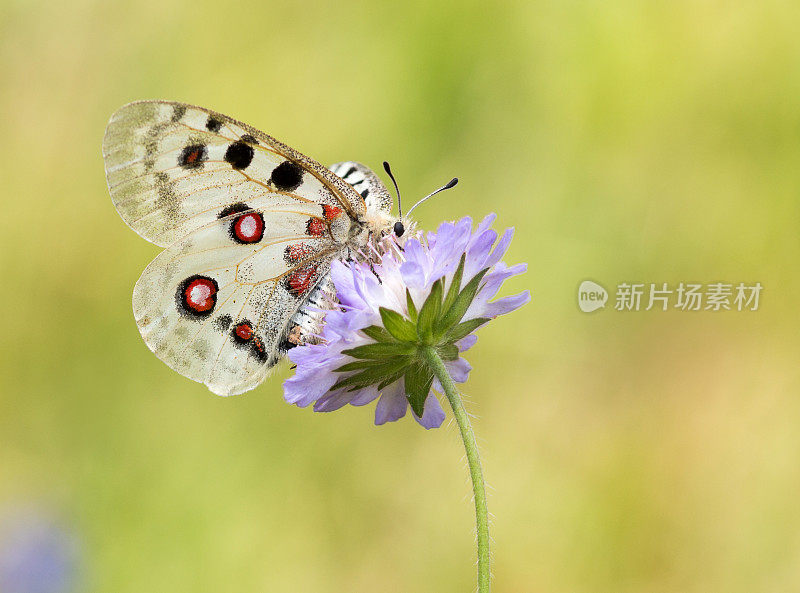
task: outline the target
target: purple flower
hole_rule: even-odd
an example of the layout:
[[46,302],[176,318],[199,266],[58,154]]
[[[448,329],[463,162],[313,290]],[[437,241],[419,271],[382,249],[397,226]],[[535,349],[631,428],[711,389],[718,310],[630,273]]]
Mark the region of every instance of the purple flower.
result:
[[12,593],[64,593],[73,590],[77,560],[77,545],[73,535],[45,516],[24,511],[13,518],[4,518],[0,531],[0,591]]
[[289,357],[297,366],[295,375],[284,382],[284,394],[287,402],[303,407],[314,404],[314,411],[329,412],[347,405],[363,406],[378,398],[374,422],[378,425],[404,417],[410,403],[414,418],[425,428],[439,427],[446,416],[435,394],[443,389],[417,353],[420,347],[434,347],[455,382],[466,382],[472,366],[460,356],[478,341],[473,330],[496,317],[514,310],[531,300],[528,292],[491,301],[507,278],[526,271],[526,263],[509,267],[500,260],[510,244],[514,229],[507,229],[500,237],[490,228],[496,216],[491,213],[473,230],[472,220],[468,217],[454,223],[442,223],[435,233],[420,234],[405,241],[403,247],[388,247],[378,263],[336,261],[331,268],[331,277],[336,289],[337,306],[326,312],[318,344],[309,344],[290,350]]

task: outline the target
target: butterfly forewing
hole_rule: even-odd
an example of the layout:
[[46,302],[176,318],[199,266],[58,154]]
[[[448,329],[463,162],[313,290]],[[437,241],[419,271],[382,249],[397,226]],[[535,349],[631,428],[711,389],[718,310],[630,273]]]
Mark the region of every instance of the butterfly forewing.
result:
[[129,104],[119,109],[111,118],[104,137],[103,148],[108,185],[116,208],[127,224],[146,239],[163,246],[214,220],[221,210],[232,205],[267,198],[270,208],[308,203],[325,204],[342,209],[355,219],[365,212],[364,198],[348,184],[320,164],[262,132],[214,111],[179,103],[159,101],[143,101]]

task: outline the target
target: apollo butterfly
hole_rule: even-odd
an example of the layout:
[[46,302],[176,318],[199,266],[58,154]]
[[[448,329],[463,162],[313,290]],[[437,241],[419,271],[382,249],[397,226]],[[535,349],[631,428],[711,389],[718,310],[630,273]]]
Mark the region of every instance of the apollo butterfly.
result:
[[133,307],[136,323],[147,346],[170,367],[221,395],[239,394],[257,386],[289,349],[304,342],[313,329],[317,305],[333,291],[328,272],[332,260],[369,256],[370,246],[387,237],[400,237],[405,224],[390,214],[393,199],[375,172],[357,162],[340,162],[328,169],[263,132],[214,111],[177,102],[141,101],[122,106],[110,119],[103,142],[106,176],[113,203],[124,221],[143,238],[165,248],[145,269],[134,288]]

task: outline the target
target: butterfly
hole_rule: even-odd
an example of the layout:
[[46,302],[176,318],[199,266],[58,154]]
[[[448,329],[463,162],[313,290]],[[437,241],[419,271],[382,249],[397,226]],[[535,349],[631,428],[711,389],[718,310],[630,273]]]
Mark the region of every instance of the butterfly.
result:
[[391,216],[392,197],[380,178],[366,166],[352,161],[333,164],[329,169],[261,131],[214,111],[178,102],[140,100],[121,107],[112,116],[104,133],[103,152],[107,182],[113,203],[126,224],[145,239],[165,248],[146,268],[133,289],[133,309],[136,323],[147,346],[168,366],[220,395],[238,394],[258,386],[289,349],[301,344],[313,331],[319,304],[335,291],[329,277],[331,261],[369,256],[369,246],[387,237],[400,238],[406,230],[403,219]]

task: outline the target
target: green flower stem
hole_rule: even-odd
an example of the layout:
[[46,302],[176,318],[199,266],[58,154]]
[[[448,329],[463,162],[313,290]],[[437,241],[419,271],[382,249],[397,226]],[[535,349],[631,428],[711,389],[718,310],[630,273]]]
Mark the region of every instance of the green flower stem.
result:
[[478,550],[478,593],[490,593],[490,559],[488,517],[488,512],[484,481],[482,471],[477,444],[473,430],[459,393],[440,356],[433,347],[427,346],[421,348],[422,355],[440,382],[453,410],[465,447],[473,487],[476,515]]

